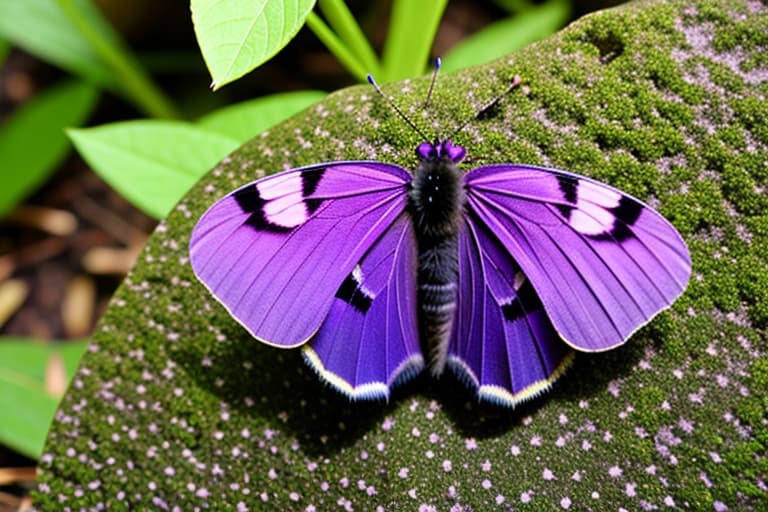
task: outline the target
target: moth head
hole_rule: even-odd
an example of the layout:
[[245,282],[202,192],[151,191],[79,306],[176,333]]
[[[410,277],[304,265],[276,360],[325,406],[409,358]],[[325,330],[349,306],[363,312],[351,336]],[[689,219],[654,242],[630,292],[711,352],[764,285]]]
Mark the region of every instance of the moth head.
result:
[[456,164],[460,163],[466,157],[466,152],[465,148],[453,144],[451,140],[446,140],[442,142],[437,140],[434,142],[424,142],[419,145],[416,150],[416,156],[421,160],[448,158]]

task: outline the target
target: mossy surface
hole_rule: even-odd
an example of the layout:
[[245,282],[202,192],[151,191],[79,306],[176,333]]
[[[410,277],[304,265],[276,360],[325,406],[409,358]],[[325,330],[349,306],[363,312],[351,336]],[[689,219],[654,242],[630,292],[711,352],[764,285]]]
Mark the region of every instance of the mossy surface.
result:
[[562,168],[603,180],[651,203],[674,223],[690,246],[694,271],[686,293],[619,350],[577,357],[573,366],[547,394],[513,411],[476,404],[468,391],[449,377],[436,381],[426,375],[396,391],[389,403],[351,403],[323,386],[295,352],[268,348],[251,339],[191,275],[186,246],[197,217],[219,196],[266,173],[319,162],[346,159],[375,159],[412,167],[418,138],[368,86],[343,90],[236,151],[203,180],[156,230],[139,262],[115,296],[55,420],[44,452],[35,498],[40,509],[431,510],[650,510],[675,506],[696,510],[757,510],[768,502],[767,356],[768,295],[768,8],[758,1],[643,1],[585,17],[551,38],[494,63],[440,78],[431,109],[421,114],[427,78],[383,87],[426,131],[445,136],[503,90],[515,73],[523,77],[523,88],[504,99],[490,115],[470,124],[453,138],[468,149],[471,163],[516,162]]

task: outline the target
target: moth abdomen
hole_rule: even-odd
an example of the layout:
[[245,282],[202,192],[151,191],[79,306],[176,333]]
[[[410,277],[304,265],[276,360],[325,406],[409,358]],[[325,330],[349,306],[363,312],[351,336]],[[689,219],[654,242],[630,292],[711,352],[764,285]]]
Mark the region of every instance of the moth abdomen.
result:
[[443,321],[444,317],[452,315],[456,304],[456,282],[442,283],[433,283],[423,282],[419,284],[419,290],[421,301],[421,308],[424,314],[434,319],[439,319]]
[[458,242],[455,236],[444,238],[428,238],[420,241],[419,250],[418,297],[420,309],[420,321],[422,342],[430,363],[430,368],[433,374],[438,375],[443,371],[447,357],[447,351],[453,319],[455,314],[458,273]]
[[430,299],[426,298],[430,293],[425,294],[423,286],[419,286],[420,302],[421,331],[425,352],[428,356],[430,370],[433,375],[440,375],[444,369],[447,359],[447,352],[456,305],[455,286],[446,286],[445,291],[439,294],[432,293]]

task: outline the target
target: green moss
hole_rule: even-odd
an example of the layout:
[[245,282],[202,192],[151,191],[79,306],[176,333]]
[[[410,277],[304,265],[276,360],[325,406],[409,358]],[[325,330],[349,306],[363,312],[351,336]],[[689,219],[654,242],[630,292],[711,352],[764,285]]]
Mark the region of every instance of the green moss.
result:
[[744,61],[743,60],[740,67],[743,71],[748,72],[757,71],[768,66],[768,52],[756,52],[746,57]]
[[[764,389],[762,390],[768,389],[768,359],[762,358],[764,359],[759,359],[753,362],[750,368],[749,372],[751,379],[753,389],[759,390]],[[762,393],[762,399],[764,400],[768,399],[768,395]]]
[[603,174],[599,175],[600,179],[604,179],[609,181],[619,188],[639,197],[647,197],[652,189],[653,190],[658,179],[658,171],[656,167],[647,163],[641,163],[635,158],[625,153],[616,153],[611,156],[608,163],[609,167]]
[[543,108],[546,108],[547,116],[554,122],[562,125],[577,124],[581,124],[587,116],[587,107],[583,101],[573,95],[572,89],[566,87],[562,84],[543,81],[531,85],[531,90],[530,97],[540,103]]
[[657,88],[668,91],[681,97],[687,102],[689,95],[697,96],[697,88],[688,84],[683,77],[683,71],[675,60],[661,48],[655,48],[648,51],[644,58],[643,66],[645,75],[654,82]]
[[737,161],[724,166],[722,175],[723,177],[724,195],[739,212],[749,215],[753,215],[763,211],[768,205],[768,199],[765,195],[756,193],[758,189],[754,180],[747,169]]
[[[650,432],[654,432],[658,431],[659,425],[672,424],[676,419],[671,411],[664,410],[663,404],[667,397],[666,390],[656,385],[648,385],[640,389],[636,395],[634,402],[636,411],[634,414],[640,425]],[[652,444],[648,451],[654,452]]]
[[749,309],[749,313],[751,320],[760,326],[768,325],[768,276],[765,271],[766,267],[766,260],[751,254],[745,256],[739,263],[736,269],[739,273],[740,292],[743,299],[750,305]]
[[551,131],[545,128],[542,124],[531,119],[527,119],[520,122],[516,131],[519,134],[524,137],[532,145],[542,149],[552,148],[554,145],[556,135]]
[[[728,12],[719,5],[716,0],[707,0],[696,2],[696,10],[695,17],[697,22],[704,24],[705,23],[712,23],[716,26],[733,26]],[[741,6],[734,5],[732,8]]]
[[[710,80],[718,87],[722,87],[732,93],[742,93],[748,86],[740,75],[734,72],[729,66],[722,62],[708,60],[703,64],[708,68]],[[725,113],[731,108],[723,104],[720,108]]]
[[559,145],[554,148],[552,152],[552,158],[559,168],[570,169],[582,173],[602,167],[605,160],[604,155],[596,146],[589,144],[585,144],[577,138],[564,138],[559,141]]
[[[692,352],[692,347],[696,347],[695,354],[698,354],[702,348],[707,346],[717,335],[718,326],[712,319],[702,314],[693,317],[682,325],[678,323],[676,333],[671,336],[666,341],[663,347],[665,357],[678,362],[686,359]],[[706,306],[706,300],[702,306]]]
[[738,98],[731,104],[738,119],[753,136],[761,143],[768,144],[768,106],[764,98],[758,98],[750,95],[742,98]]
[[752,234],[753,238],[752,249],[753,254],[762,261],[768,261],[768,236],[768,214],[760,212],[760,214],[744,218],[743,222],[748,233]]
[[756,49],[764,49],[768,44],[768,37],[758,17],[751,16],[742,9],[738,9],[744,17],[737,21],[731,18],[730,22],[726,24],[727,28],[722,27],[715,32],[712,44],[713,49],[723,53],[735,50],[745,51]]
[[[743,399],[735,406],[735,413],[748,424],[752,425],[759,429],[761,421],[765,418],[768,411],[760,398],[756,398],[754,399]],[[764,440],[758,439],[757,441],[764,445]]]
[[740,443],[732,449],[725,453],[724,459],[727,469],[733,474],[738,474],[743,471],[748,478],[755,478],[755,462],[764,447],[756,441]]

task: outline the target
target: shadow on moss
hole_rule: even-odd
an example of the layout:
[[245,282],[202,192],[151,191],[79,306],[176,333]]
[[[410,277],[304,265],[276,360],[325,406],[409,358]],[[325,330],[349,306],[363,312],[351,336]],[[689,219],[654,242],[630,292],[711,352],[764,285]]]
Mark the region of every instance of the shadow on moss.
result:
[[[577,354],[574,363],[549,391],[512,409],[477,401],[471,390],[448,371],[437,380],[425,372],[410,381],[395,388],[389,401],[353,401],[323,383],[305,363],[299,351],[266,347],[240,330],[230,332],[226,326],[223,331],[231,336],[231,341],[208,344],[204,353],[194,345],[177,346],[172,356],[195,382],[198,388],[210,392],[245,415],[281,425],[300,440],[305,451],[310,454],[327,456],[353,444],[377,427],[393,409],[405,405],[414,397],[439,404],[458,433],[463,437],[489,438],[506,433],[520,425],[521,419],[532,414],[549,400],[570,402],[590,399],[603,392],[610,381],[622,378],[631,371],[645,351],[643,338],[636,336],[623,348],[599,355]],[[216,359],[216,365],[205,362]],[[261,397],[255,401],[250,396]]]

